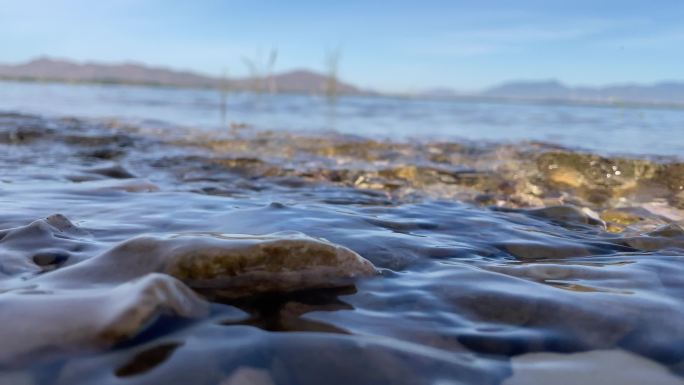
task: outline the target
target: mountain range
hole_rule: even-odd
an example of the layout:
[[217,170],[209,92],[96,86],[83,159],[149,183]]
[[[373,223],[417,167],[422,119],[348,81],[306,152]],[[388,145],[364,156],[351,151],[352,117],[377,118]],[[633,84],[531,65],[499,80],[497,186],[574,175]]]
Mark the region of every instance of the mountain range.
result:
[[[91,62],[84,63],[43,57],[21,64],[0,64],[0,79],[13,80],[69,82],[80,83],[111,83],[200,88],[216,88],[227,87],[231,90],[276,90],[282,92],[324,93],[330,91],[331,77],[308,70],[296,70],[265,76],[226,79],[187,71],[182,71],[159,67],[154,67],[138,63],[126,63],[114,64]],[[335,92],[343,94],[357,94],[365,92],[349,83],[335,81]]]
[[[114,83],[197,88],[218,88],[226,87],[230,90],[246,90],[311,93],[325,93],[331,91],[331,84],[334,84],[334,92],[341,94],[375,94],[377,93],[340,81],[332,82],[327,75],[308,70],[296,70],[265,76],[226,79],[188,71],[183,71],[131,62],[114,64],[91,62],[82,63],[44,57],[18,64],[0,64],[0,79],[32,81],[45,81],[87,83]],[[413,96],[449,99],[473,99],[608,104],[644,104],[684,106],[684,82],[670,81],[647,85],[639,84],[627,84],[596,87],[572,87],[555,80],[543,80],[541,81],[518,81],[505,83],[482,91],[465,93],[447,88],[436,88]]]
[[554,101],[617,104],[621,103],[632,104],[655,104],[684,105],[684,82],[667,81],[649,85],[633,84],[610,85],[601,87],[571,87],[554,80],[545,81],[526,81],[510,82],[488,89],[480,94],[484,97],[517,100]]

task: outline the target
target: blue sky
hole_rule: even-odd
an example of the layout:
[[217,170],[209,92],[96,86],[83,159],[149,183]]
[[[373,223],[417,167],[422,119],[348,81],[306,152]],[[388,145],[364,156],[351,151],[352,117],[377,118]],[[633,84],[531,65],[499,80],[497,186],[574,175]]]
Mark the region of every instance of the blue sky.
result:
[[242,57],[265,57],[273,46],[280,52],[275,70],[299,68],[323,69],[326,52],[341,48],[340,74],[345,79],[366,87],[391,91],[409,91],[437,87],[450,87],[465,90],[478,89],[511,79],[557,79],[572,84],[599,84],[684,79],[684,1],[576,0],[572,1],[536,0],[499,1],[401,1],[307,1],[209,0],[204,1],[138,0],[87,1],[83,0],[0,0],[0,62],[19,62],[41,55],[96,61],[137,61],[218,74],[226,67],[231,75],[243,75],[247,72]]

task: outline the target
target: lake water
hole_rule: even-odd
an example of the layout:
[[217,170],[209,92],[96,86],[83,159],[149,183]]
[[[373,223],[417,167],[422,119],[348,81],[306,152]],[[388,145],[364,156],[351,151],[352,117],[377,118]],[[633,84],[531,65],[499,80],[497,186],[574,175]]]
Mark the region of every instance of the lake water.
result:
[[305,132],[338,131],[342,133],[395,140],[413,138],[426,139],[513,142],[533,140],[555,143],[571,147],[612,154],[680,155],[684,147],[684,109],[590,106],[551,104],[498,103],[470,101],[421,100],[381,97],[342,97],[333,105],[321,96],[290,94],[281,95],[240,93],[228,93],[224,118],[221,113],[221,97],[217,91],[106,85],[76,85],[0,82],[0,108],[46,115],[126,119],[139,121],[150,120],[220,131],[228,123],[247,123],[260,129]]
[[316,96],[231,94],[224,118],[216,92],[121,86],[36,84],[3,82],[0,91],[0,384],[432,384],[684,384],[684,163],[680,163],[682,110],[412,100],[381,98],[341,98],[334,104]]

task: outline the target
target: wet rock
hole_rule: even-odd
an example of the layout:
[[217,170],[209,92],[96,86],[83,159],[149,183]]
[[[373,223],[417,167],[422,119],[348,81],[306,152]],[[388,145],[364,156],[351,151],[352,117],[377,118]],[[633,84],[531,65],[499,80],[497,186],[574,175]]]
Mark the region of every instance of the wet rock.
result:
[[659,167],[654,178],[659,182],[665,185],[672,191],[676,193],[684,190],[684,163],[668,163],[670,164],[665,164]]
[[72,351],[108,347],[121,340],[132,337],[157,315],[167,312],[185,317],[197,317],[207,314],[209,305],[179,281],[167,275],[157,274],[147,274],[137,279],[114,286],[85,287],[83,282],[75,284],[82,290],[62,290],[51,287],[43,281],[39,287],[50,291],[36,294],[13,291],[0,294],[0,305],[4,310],[0,315],[0,337],[3,342],[3,348],[0,352],[0,362],[20,362],[26,359]]
[[263,381],[286,385],[304,384],[357,385],[395,384],[400,385],[430,385],[448,379],[458,384],[471,384],[492,385],[499,384],[506,371],[506,364],[503,360],[482,358],[467,352],[454,352],[423,347],[414,344],[367,336],[346,336],[324,333],[277,333],[265,332],[253,327],[213,325],[207,323],[196,326],[167,360],[141,375],[117,379],[111,373],[112,362],[129,362],[120,355],[124,353],[127,358],[144,350],[154,349],[160,343],[150,344],[143,349],[130,349],[136,352],[111,352],[104,357],[85,356],[71,361],[54,383],[61,385],[100,384],[103,378],[115,383],[148,384],[188,384],[209,385],[226,384],[239,385],[228,381],[248,380],[247,384],[256,385]]
[[115,145],[119,147],[128,147],[133,145],[134,141],[132,137],[122,134],[102,134],[94,135],[75,134],[71,135],[66,135],[61,138],[67,144],[77,145],[85,147],[94,147],[111,145]]
[[[372,264],[351,250],[326,241],[291,232],[260,236],[213,234],[193,234],[164,237],[140,237],[124,242],[105,253],[81,262],[71,260],[68,249],[81,250],[83,241],[78,238],[88,234],[61,215],[54,215],[26,226],[0,232],[0,248],[5,251],[0,262],[7,279],[0,281],[0,306],[7,311],[0,313],[0,325],[14,325],[0,328],[0,338],[3,342],[0,363],[21,361],[27,358],[95,348],[105,348],[135,335],[157,315],[167,313],[182,317],[197,317],[207,314],[208,306],[190,287],[222,297],[235,298],[267,292],[286,292],[312,288],[348,286],[357,278],[373,276],[377,273]],[[35,274],[18,281],[12,278],[27,272]],[[50,245],[51,249],[34,249],[41,242]]]
[[[540,350],[572,352],[580,350],[613,348],[618,346],[660,361],[669,363],[684,359],[684,351],[676,341],[681,340],[683,331],[680,321],[682,309],[671,305],[662,299],[680,292],[673,284],[683,272],[679,257],[667,257],[626,255],[622,258],[607,258],[604,263],[596,261],[597,257],[584,258],[566,262],[511,263],[483,266],[483,269],[502,274],[472,293],[455,299],[468,313],[472,312],[475,320],[500,323],[509,327],[517,325],[512,331],[530,333],[523,345],[503,336],[495,340],[509,349],[516,347],[518,353]],[[505,276],[533,281],[524,288]],[[533,336],[544,340],[543,349],[535,348]],[[476,348],[483,349],[484,345],[480,344]]]
[[127,153],[124,149],[113,147],[105,147],[103,148],[98,148],[90,150],[82,151],[81,153],[84,157],[105,160],[112,160],[117,159],[122,157]]
[[658,166],[645,160],[635,160],[619,158],[610,159],[591,154],[564,152],[545,152],[537,157],[537,165],[547,187],[554,189],[571,189],[575,193],[593,203],[602,204],[612,198],[625,196],[635,190],[639,185],[639,181],[653,178],[657,170]]
[[124,179],[135,178],[135,175],[130,172],[120,165],[113,165],[113,166],[94,168],[85,171],[86,172],[111,178],[118,179]]
[[114,165],[112,166],[100,167],[84,169],[80,173],[67,176],[67,179],[73,182],[82,182],[102,180],[106,178],[119,179],[129,179],[137,177],[120,165]]
[[61,214],[54,214],[49,216],[45,219],[46,223],[47,223],[62,232],[68,234],[75,236],[84,236],[89,234],[86,231],[78,227],[71,222],[68,218]]
[[0,130],[0,144],[22,145],[31,143],[37,140],[51,135],[53,131],[49,129],[38,126],[37,127],[27,126],[21,126],[12,128],[8,130]]
[[275,383],[270,375],[266,370],[247,367],[239,367],[227,378],[220,383],[220,385],[274,385]]
[[661,385],[684,385],[684,379],[680,378],[669,372],[665,367],[654,362],[631,353],[620,350],[601,350],[571,354],[535,353],[512,358],[513,376],[503,381],[502,385],[583,385],[587,384],[600,385],[611,385],[615,384],[630,385],[656,384]]
[[477,194],[474,198],[474,203],[479,204],[477,205],[491,206],[495,205],[498,201],[496,196],[492,194]]
[[575,206],[565,205],[561,206],[553,206],[530,210],[526,210],[526,214],[555,221],[561,224],[584,224],[605,227],[605,223],[596,212],[588,208],[579,208]]
[[282,174],[282,170],[274,165],[270,165],[258,158],[227,158],[225,159],[212,159],[211,162],[217,164],[231,172],[244,177],[257,177],[278,176]]
[[663,202],[650,202],[640,206],[652,215],[655,215],[666,219],[670,221],[684,221],[684,211],[677,207],[673,207]]
[[68,134],[61,138],[61,142],[70,146],[80,157],[101,160],[113,160],[121,158],[128,153],[137,141],[139,145],[142,138],[136,138],[123,134],[113,134],[105,132],[98,132],[89,134],[82,133],[74,134]]
[[152,369],[168,359],[178,347],[182,346],[182,343],[174,342],[169,342],[146,349],[136,354],[127,362],[115,371],[115,375],[118,377],[129,377],[142,374]]
[[[77,227],[62,215],[56,214],[43,219],[35,221],[28,225],[4,230],[0,230],[0,276],[12,277],[27,273],[37,273],[43,271],[47,265],[60,265],[74,263],[85,258],[85,252],[90,249],[89,245],[83,238],[89,236],[86,231]],[[5,285],[0,280],[0,290]]]
[[410,343],[393,342],[380,338],[370,338],[334,335],[327,335],[325,341],[316,339],[311,333],[308,338],[299,338],[300,343],[290,345],[282,344],[276,348],[274,358],[271,363],[270,371],[277,383],[300,384],[317,384],[322,383],[339,385],[350,384],[413,384],[417,385],[438,383],[442,379],[449,379],[455,383],[491,385],[497,384],[502,376],[502,364],[493,360],[488,362],[469,357],[469,353],[460,354],[438,349],[422,348]]
[[346,143],[339,143],[323,140],[319,140],[315,147],[311,150],[320,155],[331,157],[347,157],[368,160],[375,160],[381,158],[386,159],[388,154],[396,150],[399,146],[393,143],[386,143],[369,140],[350,140]]
[[65,263],[69,258],[69,254],[61,251],[42,251],[44,252],[39,252],[33,255],[32,259],[35,264],[44,268],[49,267],[55,268]]
[[623,241],[630,246],[640,250],[651,251],[673,248],[684,249],[684,229],[678,224],[672,223],[660,226],[655,229],[640,236],[626,237]]
[[594,248],[563,241],[558,241],[554,243],[528,240],[515,240],[515,241],[500,242],[500,247],[508,253],[521,260],[558,259],[589,256],[598,251]]
[[95,193],[100,193],[110,191],[119,191],[131,193],[147,193],[160,191],[160,187],[146,179],[127,179],[121,180],[111,179],[113,180],[108,180],[84,182],[82,185],[84,189],[88,189]]
[[662,237],[673,238],[684,239],[684,228],[678,224],[672,223],[663,225],[652,231],[647,234],[650,236]]
[[623,226],[628,226],[641,221],[643,217],[635,213],[626,210],[614,209],[608,209],[601,212],[600,217],[607,222]]
[[311,238],[299,233],[279,233],[262,236],[213,234],[181,235],[165,238],[141,237],[122,243],[106,253],[68,269],[62,269],[46,277],[52,284],[67,285],[86,279],[93,282],[104,283],[126,281],[151,272],[161,272],[178,278],[193,288],[211,290],[225,297],[238,297],[273,291],[281,292],[324,287],[336,287],[349,285],[354,279],[376,275],[376,271],[372,264],[351,250],[323,240]]

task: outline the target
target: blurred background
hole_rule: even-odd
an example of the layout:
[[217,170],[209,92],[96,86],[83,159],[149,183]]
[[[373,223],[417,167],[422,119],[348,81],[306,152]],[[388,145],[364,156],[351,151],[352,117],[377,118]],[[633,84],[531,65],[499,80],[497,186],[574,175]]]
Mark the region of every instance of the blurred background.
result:
[[331,131],[382,139],[403,140],[409,138],[500,142],[541,141],[612,154],[677,155],[684,145],[680,132],[684,119],[684,83],[680,65],[684,60],[684,31],[680,24],[684,3],[673,1],[590,1],[556,2],[526,0],[513,3],[501,1],[449,1],[397,2],[349,1],[344,3],[253,1],[117,1],[98,3],[80,0],[1,2],[0,7],[0,109],[48,115],[120,119],[197,127],[213,130],[235,127],[313,132]]

